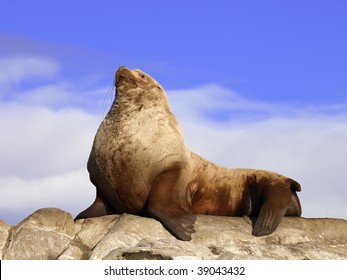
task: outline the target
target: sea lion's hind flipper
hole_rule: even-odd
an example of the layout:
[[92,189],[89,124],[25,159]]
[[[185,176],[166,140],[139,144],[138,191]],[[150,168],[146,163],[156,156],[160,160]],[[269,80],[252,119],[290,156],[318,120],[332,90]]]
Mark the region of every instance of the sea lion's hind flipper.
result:
[[[175,236],[179,239],[185,241],[191,241],[191,234],[195,232],[194,225],[196,218],[197,217],[189,212],[184,212],[184,210],[178,211],[161,211],[154,208],[148,208],[148,215],[160,221],[164,227],[168,230]],[[172,207],[173,206],[169,205],[165,209]],[[169,209],[172,210],[174,209]]]
[[263,205],[260,211],[259,215],[256,220],[252,233],[255,236],[259,236],[268,235],[274,232],[277,227],[281,221],[285,213],[286,208],[279,209],[275,209],[272,207],[267,205]]
[[96,198],[93,204],[76,216],[75,220],[82,219],[84,219],[92,217],[97,217],[111,214],[115,214],[115,213],[112,208],[111,208],[107,202],[99,192],[97,192]]
[[263,202],[260,207],[260,211],[252,232],[253,236],[259,236],[268,235],[274,232],[277,227],[283,218],[290,204],[292,198],[292,194],[291,190],[285,188],[280,187],[276,188],[268,188],[263,194]]

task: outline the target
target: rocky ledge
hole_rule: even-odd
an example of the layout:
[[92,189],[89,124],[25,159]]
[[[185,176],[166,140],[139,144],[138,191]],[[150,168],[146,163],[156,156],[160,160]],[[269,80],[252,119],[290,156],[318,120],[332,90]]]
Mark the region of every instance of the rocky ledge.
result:
[[127,214],[106,216],[81,220],[75,222],[70,214],[62,210],[54,208],[39,209],[14,227],[0,220],[0,259],[58,259],[63,260],[78,259],[154,259],[158,260],[175,259],[236,259],[240,260],[255,259],[347,259],[347,221],[342,219],[320,218],[309,219],[285,217],[277,230],[272,235],[263,237],[255,237],[251,235],[252,221],[247,217],[234,217],[198,216],[196,223],[196,231],[191,242],[179,241],[170,235],[157,220]]

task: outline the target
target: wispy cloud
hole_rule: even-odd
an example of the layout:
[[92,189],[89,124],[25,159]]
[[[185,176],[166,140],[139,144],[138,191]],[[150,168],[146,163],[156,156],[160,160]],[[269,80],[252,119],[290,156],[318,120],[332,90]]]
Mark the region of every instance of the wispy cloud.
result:
[[[230,167],[250,167],[273,170],[298,180],[302,185],[303,191],[300,195],[305,215],[312,217],[325,216],[347,218],[346,191],[347,180],[344,175],[347,164],[347,118],[344,104],[321,107],[314,106],[306,107],[290,104],[275,104],[246,99],[234,91],[215,85],[208,85],[191,89],[168,91],[170,103],[182,127],[188,146],[197,153],[218,164]],[[27,72],[4,73],[4,68],[0,68],[0,75],[3,86],[6,82],[6,97],[0,98],[0,167],[0,218],[15,223],[37,208],[51,206],[63,208],[75,215],[89,205],[94,198],[95,190],[88,177],[86,165],[94,135],[105,111],[105,100],[108,90],[99,88],[93,84],[77,86],[59,74],[60,65],[56,61],[44,58],[30,58],[28,64],[33,63],[41,67],[27,67]],[[35,83],[28,88],[22,83],[35,77]],[[18,65],[18,59],[12,60],[5,58],[1,60]]]
[[95,102],[105,98],[106,94],[109,95],[112,88],[112,80],[109,85],[99,87],[88,79],[87,77],[78,79],[75,77],[70,79],[62,74],[61,66],[55,59],[44,57],[26,56],[0,57],[0,101],[8,103],[21,104],[24,106],[40,106],[55,109],[59,109],[68,107],[79,108],[85,111],[97,112],[102,108],[95,105]]
[[0,58],[0,84],[5,85],[9,84],[12,85],[15,83],[21,82],[24,80],[28,80],[38,78],[42,81],[46,78],[52,78],[59,70],[59,65],[53,59],[45,57],[21,56],[17,56],[13,57],[4,57]]
[[173,90],[168,92],[172,107],[175,108],[176,114],[180,115],[182,111],[185,115],[189,114],[194,119],[220,122],[222,124],[233,120],[238,122],[247,121],[257,121],[272,118],[308,118],[334,115],[338,117],[343,116],[347,116],[347,104],[306,105],[294,103],[271,103],[258,100],[252,100],[245,98],[236,92],[230,89],[224,88],[216,84],[210,84],[191,89]]

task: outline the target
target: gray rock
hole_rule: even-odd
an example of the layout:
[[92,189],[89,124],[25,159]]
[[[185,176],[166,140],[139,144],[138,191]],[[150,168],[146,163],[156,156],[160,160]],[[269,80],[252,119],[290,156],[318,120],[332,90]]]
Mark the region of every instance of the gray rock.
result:
[[53,208],[47,208],[38,210],[29,216],[17,225],[11,228],[8,243],[7,249],[3,253],[3,258],[12,260],[16,259],[25,260],[35,259],[39,260],[48,259],[57,259],[63,250],[68,247],[75,234],[75,227],[74,222],[70,214],[61,210]]
[[7,246],[8,242],[8,240],[10,233],[11,226],[6,223],[5,221],[1,220],[0,221],[0,259],[3,259],[3,253],[6,249],[5,247]]
[[109,232],[117,220],[117,216],[111,215],[109,216],[99,217],[95,218],[91,218],[83,220],[79,220],[75,222],[75,229],[76,233],[75,237],[71,242],[67,248],[58,258],[62,260],[77,259],[90,259],[90,255],[92,250]]
[[285,217],[276,231],[269,236],[255,237],[251,235],[252,221],[249,217],[238,217],[198,216],[196,223],[196,232],[190,242],[186,242],[178,240],[165,230],[159,222],[153,219],[126,214],[91,218],[74,222],[70,214],[59,209],[48,208],[37,211],[17,225],[12,227],[0,220],[0,259],[59,259],[63,260],[78,259],[90,259],[127,260],[142,259],[167,260],[174,259],[178,260],[201,259],[236,260],[281,259],[295,260],[302,259],[347,259],[347,221],[340,219],[320,218],[310,219]]

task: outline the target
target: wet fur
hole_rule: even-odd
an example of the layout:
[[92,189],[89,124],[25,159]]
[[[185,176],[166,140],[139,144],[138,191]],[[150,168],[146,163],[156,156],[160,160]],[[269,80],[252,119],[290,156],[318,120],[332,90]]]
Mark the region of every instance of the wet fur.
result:
[[232,216],[257,216],[252,233],[256,236],[271,234],[281,221],[284,215],[301,216],[301,207],[296,192],[302,189],[296,181],[270,171],[250,169],[230,169],[218,166],[190,151],[185,145],[182,133],[176,119],[172,113],[164,90],[154,79],[139,70],[130,70],[122,66],[116,73],[116,97],[110,110],[97,131],[88,162],[88,169],[91,181],[96,187],[97,193],[95,202],[75,218],[79,219],[117,213],[128,213],[153,217],[161,222],[173,235],[182,240],[190,240],[197,214]]

